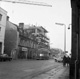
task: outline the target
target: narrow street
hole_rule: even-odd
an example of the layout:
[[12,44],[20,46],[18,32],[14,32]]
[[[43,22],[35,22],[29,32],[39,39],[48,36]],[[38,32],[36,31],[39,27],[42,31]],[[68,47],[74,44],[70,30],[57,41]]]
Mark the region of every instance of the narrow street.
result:
[[[63,70],[62,63],[57,63],[53,60],[52,59],[50,60],[13,60],[10,62],[0,62],[0,79],[41,79],[39,78],[43,79],[45,79],[41,77],[44,73],[44,76],[46,72],[47,76],[49,76],[49,72],[52,72],[52,75],[55,75],[55,73],[61,70],[62,68]],[[50,78],[45,78],[48,79]]]

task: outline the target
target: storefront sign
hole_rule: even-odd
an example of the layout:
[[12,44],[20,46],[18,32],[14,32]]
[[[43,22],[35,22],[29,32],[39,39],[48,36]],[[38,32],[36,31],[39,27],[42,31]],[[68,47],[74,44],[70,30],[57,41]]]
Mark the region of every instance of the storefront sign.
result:
[[28,49],[24,47],[22,47],[22,51],[28,51]]

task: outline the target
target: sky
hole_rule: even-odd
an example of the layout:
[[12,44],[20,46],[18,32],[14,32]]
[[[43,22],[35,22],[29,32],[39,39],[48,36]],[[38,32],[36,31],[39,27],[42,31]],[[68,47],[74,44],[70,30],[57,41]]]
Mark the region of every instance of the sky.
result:
[[54,24],[57,23],[62,23],[66,25],[66,49],[69,53],[71,50],[71,29],[69,30],[67,29],[69,25],[70,25],[70,27],[71,27],[70,23],[71,25],[71,5],[70,0],[27,0],[29,1],[33,1],[42,2],[52,5],[52,7],[42,6],[33,5],[23,4],[16,3],[14,4],[15,3],[5,2],[1,2],[0,0],[0,6],[7,11],[7,15],[11,18],[9,20],[14,23],[16,24],[20,24],[18,23],[23,22],[25,24],[31,24],[39,26],[43,26],[47,31],[48,29],[48,33],[47,35],[50,39],[50,44],[51,48],[58,48],[64,50],[64,26]]

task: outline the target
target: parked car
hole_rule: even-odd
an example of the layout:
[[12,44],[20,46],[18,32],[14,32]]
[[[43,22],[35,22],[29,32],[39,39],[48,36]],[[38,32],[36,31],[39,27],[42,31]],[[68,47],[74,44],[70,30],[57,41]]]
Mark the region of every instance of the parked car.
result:
[[13,59],[11,57],[6,54],[1,54],[0,57],[0,61],[11,61]]
[[57,62],[62,62],[63,61],[62,57],[54,57],[54,60]]

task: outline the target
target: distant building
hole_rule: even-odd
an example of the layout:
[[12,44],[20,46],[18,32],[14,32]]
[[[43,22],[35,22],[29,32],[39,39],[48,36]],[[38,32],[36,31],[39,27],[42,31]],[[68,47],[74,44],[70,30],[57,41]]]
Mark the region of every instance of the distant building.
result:
[[0,7],[0,54],[3,54],[4,52],[4,45],[5,33],[6,24],[6,20],[7,12],[5,10]]
[[18,25],[17,27],[17,25],[9,21],[9,17],[7,16],[6,26],[5,35],[5,43],[4,41],[5,47],[5,53],[13,57],[13,59],[17,58],[18,52],[18,48],[19,36],[19,32],[17,30]]

